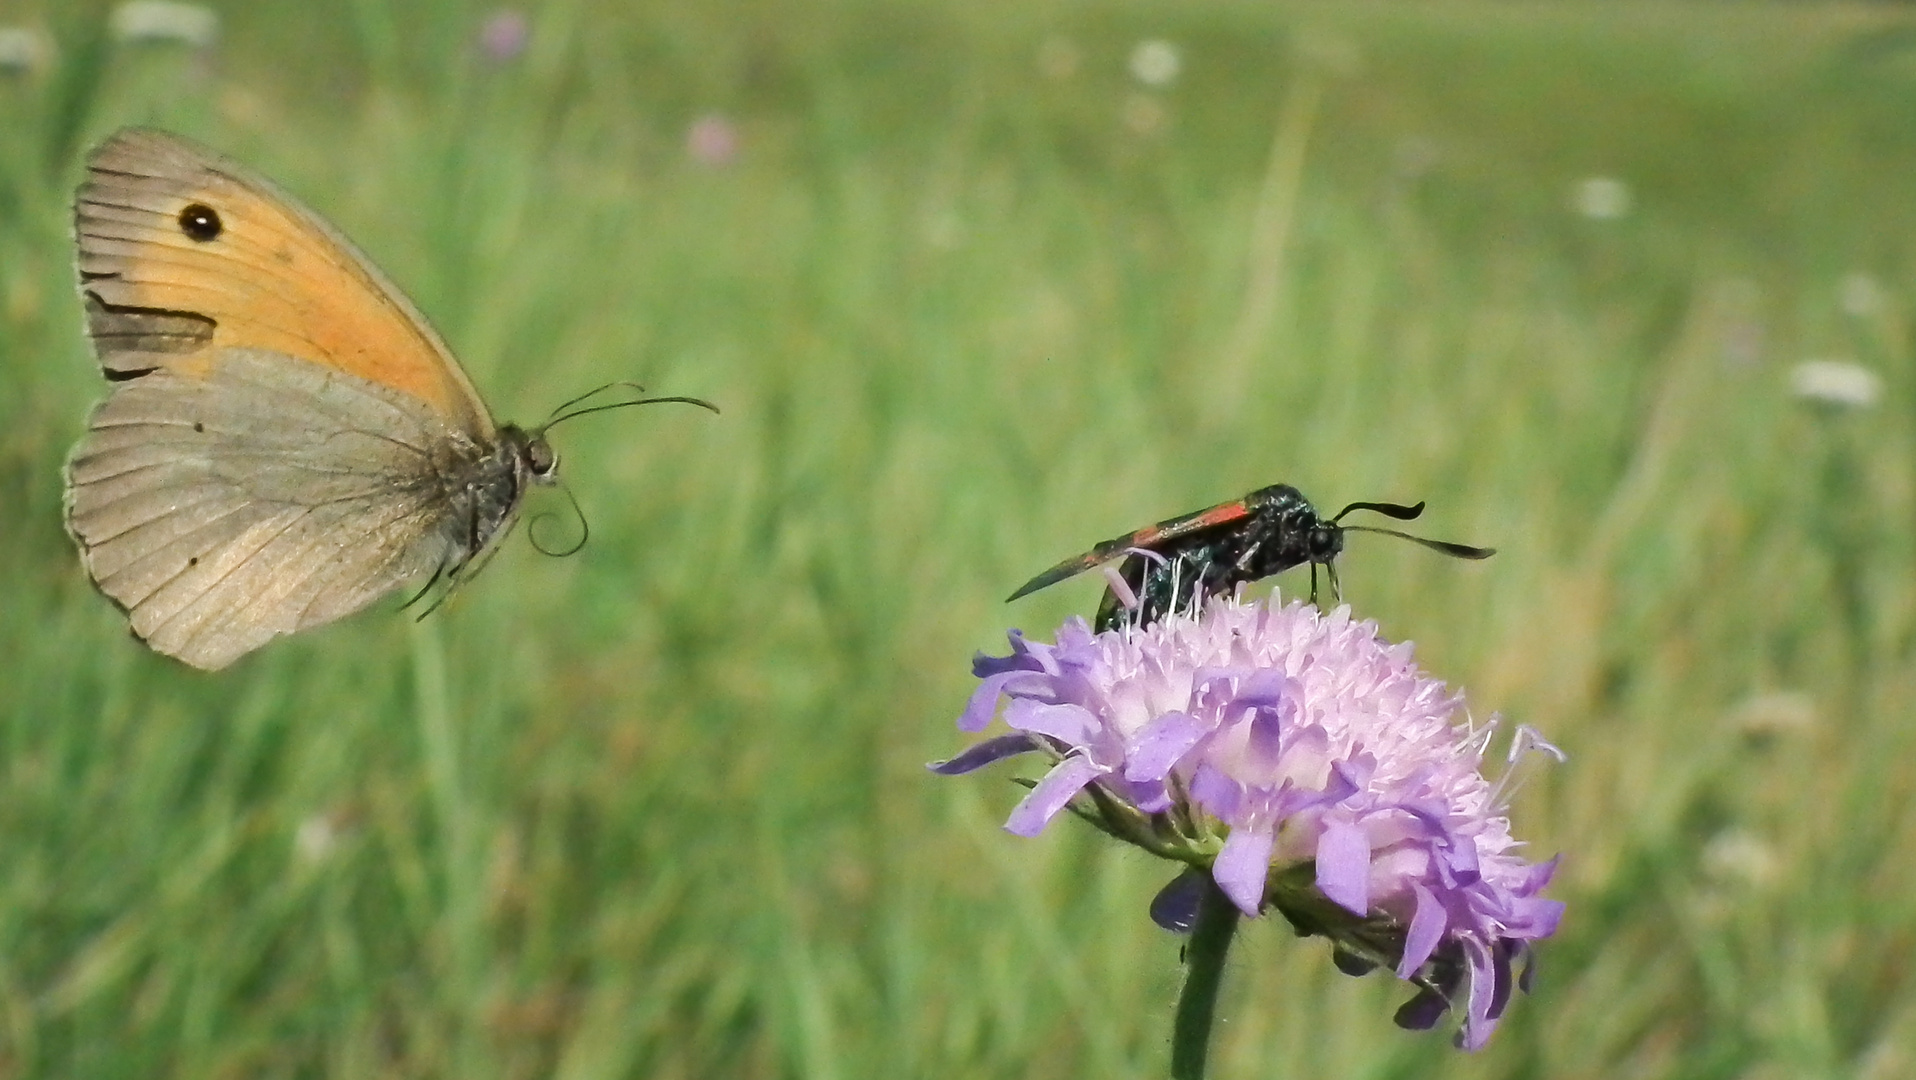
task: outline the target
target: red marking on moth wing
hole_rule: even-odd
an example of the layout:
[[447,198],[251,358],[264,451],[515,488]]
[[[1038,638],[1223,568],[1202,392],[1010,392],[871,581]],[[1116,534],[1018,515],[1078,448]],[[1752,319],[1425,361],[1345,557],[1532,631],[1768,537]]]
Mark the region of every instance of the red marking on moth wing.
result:
[[1241,519],[1249,515],[1250,511],[1246,503],[1242,499],[1214,507],[1198,516],[1193,523],[1198,528],[1208,527]]

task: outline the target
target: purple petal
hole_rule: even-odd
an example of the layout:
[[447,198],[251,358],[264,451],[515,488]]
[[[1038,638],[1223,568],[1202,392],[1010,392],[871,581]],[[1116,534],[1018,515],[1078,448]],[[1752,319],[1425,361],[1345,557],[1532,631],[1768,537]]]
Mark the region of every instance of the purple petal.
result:
[[1023,733],[1015,733],[990,739],[975,745],[946,761],[929,763],[926,768],[942,775],[958,775],[970,772],[996,761],[1016,755],[1042,749],[1031,737]]
[[1013,651],[1008,655],[999,657],[980,652],[974,654],[972,669],[974,677],[983,678],[1016,671],[1033,671],[1039,669],[1039,665],[1031,656],[1029,646],[1020,631],[1012,630],[1007,634]]
[[1236,815],[1243,798],[1242,786],[1206,762],[1198,767],[1191,782],[1191,795],[1196,802],[1214,815],[1230,822]]
[[1072,746],[1085,746],[1098,725],[1097,718],[1083,706],[1072,704],[1048,704],[1020,698],[1014,699],[1005,711],[1005,723],[1014,729],[1052,737]]
[[1396,972],[1400,979],[1410,980],[1430,957],[1440,942],[1448,920],[1443,906],[1430,891],[1421,885],[1413,884],[1416,906],[1407,934],[1402,956]]
[[1151,902],[1149,910],[1151,919],[1164,929],[1181,934],[1189,933],[1195,924],[1204,886],[1203,872],[1193,867],[1185,870],[1160,889]]
[[1359,826],[1347,821],[1327,820],[1316,850],[1316,886],[1325,896],[1358,916],[1367,915],[1369,908],[1369,874],[1371,862],[1371,850],[1366,832]]
[[1516,919],[1527,938],[1535,939],[1549,937],[1555,934],[1566,906],[1562,901],[1538,898],[1527,898],[1516,905]]
[[1015,670],[1008,670],[987,676],[974,691],[957,723],[959,730],[971,733],[982,731],[988,726],[997,709],[998,701],[1007,682],[1022,672]]
[[1251,711],[1246,743],[1246,750],[1251,760],[1263,768],[1275,768],[1282,758],[1286,728],[1275,709],[1259,708]]
[[1125,778],[1138,782],[1161,781],[1185,754],[1198,744],[1206,733],[1206,726],[1186,712],[1170,712],[1162,715],[1147,723],[1134,737],[1125,766]]
[[1512,891],[1519,896],[1525,897],[1532,896],[1546,886],[1554,876],[1563,858],[1560,854],[1545,863],[1530,866],[1519,884],[1513,887]]
[[1458,1032],[1457,1043],[1462,1049],[1474,1051],[1485,1045],[1497,1023],[1490,1015],[1490,1009],[1496,995],[1495,970],[1489,950],[1473,936],[1463,936],[1461,942],[1469,961],[1470,977],[1467,1011],[1462,1029]]
[[1073,754],[1067,757],[1052,769],[1014,810],[1005,824],[1006,831],[1022,836],[1031,837],[1038,835],[1055,815],[1099,772],[1098,766],[1082,755]]
[[1506,939],[1494,943],[1491,948],[1495,976],[1493,997],[1487,1012],[1488,1019],[1500,1020],[1509,1002],[1513,981],[1510,963],[1512,952],[1510,942]]
[[1253,708],[1277,708],[1288,705],[1286,720],[1295,714],[1299,689],[1293,686],[1293,682],[1283,671],[1269,668],[1260,668],[1252,671],[1243,681],[1234,703],[1239,706]]
[[1269,829],[1247,828],[1233,828],[1213,865],[1213,875],[1219,886],[1238,908],[1247,915],[1254,917],[1260,912],[1275,837]]
[[1447,837],[1449,841],[1443,855],[1443,860],[1459,886],[1473,885],[1482,878],[1478,847],[1470,837],[1457,838],[1453,833]]
[[1357,753],[1350,758],[1332,763],[1333,781],[1331,787],[1342,792],[1335,801],[1341,801],[1350,795],[1367,788],[1375,772],[1376,760],[1373,755],[1366,753]]

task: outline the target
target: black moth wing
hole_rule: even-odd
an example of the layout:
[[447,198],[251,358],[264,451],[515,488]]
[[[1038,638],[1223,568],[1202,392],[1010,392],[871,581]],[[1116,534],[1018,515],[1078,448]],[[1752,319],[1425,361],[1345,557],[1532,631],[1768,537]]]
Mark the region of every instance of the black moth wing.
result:
[[1007,598],[1008,603],[1108,562],[1133,549],[1156,551],[1171,542],[1189,538],[1204,531],[1239,522],[1254,512],[1245,499],[1239,499],[1162,521],[1146,528],[1101,542],[1085,553],[1066,559],[1027,582]]

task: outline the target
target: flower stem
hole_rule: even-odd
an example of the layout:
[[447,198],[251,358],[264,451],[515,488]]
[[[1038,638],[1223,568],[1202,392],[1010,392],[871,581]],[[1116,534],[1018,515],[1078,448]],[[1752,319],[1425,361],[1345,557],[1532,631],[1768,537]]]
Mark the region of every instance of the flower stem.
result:
[[1187,977],[1178,1002],[1174,1026],[1171,1067],[1172,1080],[1203,1080],[1209,1042],[1225,961],[1241,914],[1208,873],[1203,876],[1204,888],[1192,932],[1185,950]]

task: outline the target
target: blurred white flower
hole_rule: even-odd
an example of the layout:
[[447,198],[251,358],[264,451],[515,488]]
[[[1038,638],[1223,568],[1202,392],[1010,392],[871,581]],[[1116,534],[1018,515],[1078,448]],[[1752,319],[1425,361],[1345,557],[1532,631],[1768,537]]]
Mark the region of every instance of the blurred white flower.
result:
[[1051,36],[1041,43],[1037,56],[1037,63],[1040,73],[1046,77],[1058,81],[1063,81],[1075,76],[1081,66],[1082,54],[1078,46],[1070,39],[1059,36]]
[[212,46],[218,39],[220,24],[218,12],[202,5],[165,0],[130,0],[116,7],[110,18],[110,27],[114,36],[123,42],[180,44],[203,49]]
[[319,813],[306,818],[298,827],[294,840],[295,851],[301,861],[310,864],[317,864],[324,861],[336,848],[339,842],[339,829],[330,813]]
[[27,74],[43,69],[50,62],[51,50],[45,38],[35,30],[21,27],[0,27],[0,73]]
[[1799,363],[1791,372],[1792,391],[1800,399],[1810,403],[1842,409],[1863,409],[1875,405],[1881,397],[1883,386],[1881,377],[1866,367],[1847,359],[1819,359]]
[[1136,46],[1130,56],[1129,67],[1132,74],[1139,82],[1152,87],[1165,87],[1175,81],[1180,73],[1182,64],[1181,55],[1177,47],[1169,42],[1159,39],[1147,39]]
[[1886,300],[1885,289],[1875,277],[1867,273],[1853,272],[1843,278],[1839,287],[1839,302],[1842,309],[1848,315],[1860,318],[1875,314],[1882,309]]
[[1718,834],[1709,841],[1702,852],[1702,867],[1707,875],[1718,882],[1753,887],[1762,887],[1774,881],[1778,873],[1780,861],[1772,846],[1759,837],[1743,829],[1732,828]]
[[1613,220],[1622,218],[1630,212],[1633,202],[1632,192],[1626,182],[1613,177],[1598,176],[1583,179],[1576,184],[1572,196],[1572,206],[1577,213],[1594,220]]

